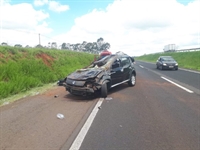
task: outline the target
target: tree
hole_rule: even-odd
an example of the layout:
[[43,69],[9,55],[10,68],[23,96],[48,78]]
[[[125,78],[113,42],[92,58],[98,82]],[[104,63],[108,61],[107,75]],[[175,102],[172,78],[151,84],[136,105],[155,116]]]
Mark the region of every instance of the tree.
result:
[[93,42],[93,49],[97,49],[96,50],[98,49],[97,42]]
[[103,42],[104,40],[101,36],[98,40],[97,38],[97,44],[99,42]]
[[24,46],[27,48],[32,48],[28,45]]
[[92,51],[93,43],[90,42],[86,44],[85,47],[85,51],[90,52]]
[[98,40],[97,38],[97,45],[98,51],[101,51],[101,46],[103,45],[104,41],[104,40],[101,36]]
[[69,50],[74,50],[74,44],[70,44]]
[[51,48],[51,44],[52,43],[48,42],[48,48]]
[[42,48],[44,47],[40,44],[39,44],[34,47],[36,48]]
[[22,45],[20,44],[15,44],[14,47],[22,47]]
[[77,51],[78,51],[80,47],[80,43],[78,43],[74,45],[74,50]]
[[0,44],[3,46],[8,46],[8,44],[4,42]]
[[52,42],[51,44],[51,48],[56,49],[57,49],[57,43],[56,42]]
[[101,46],[100,50],[103,51],[101,50],[106,50],[110,48],[110,44],[109,43],[105,43]]
[[61,45],[61,49],[66,49],[66,43],[64,43]]

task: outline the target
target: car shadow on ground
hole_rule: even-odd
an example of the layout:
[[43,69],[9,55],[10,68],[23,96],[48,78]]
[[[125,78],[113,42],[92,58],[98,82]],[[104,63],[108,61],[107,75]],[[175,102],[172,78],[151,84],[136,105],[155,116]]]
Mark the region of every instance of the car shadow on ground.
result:
[[92,101],[98,98],[100,98],[100,93],[96,93],[91,95],[85,96],[81,96],[73,95],[69,93],[65,95],[64,98],[66,98],[70,100],[71,101],[81,102],[84,101]]
[[130,86],[126,83],[124,83],[122,84],[112,88],[108,91],[108,95],[111,94],[124,90],[128,88],[130,88]]
[[151,68],[151,69],[157,71],[155,70],[160,71],[176,71],[178,70],[172,69],[163,69],[163,70],[155,68]]
[[[71,101],[79,102],[86,101],[92,101],[99,98],[102,98],[99,90],[98,92],[97,92],[94,94],[87,96],[79,96],[73,95],[69,93],[68,93],[63,97],[70,100]],[[117,92],[124,90],[131,87],[126,83],[119,85],[110,89],[109,88],[108,94],[108,98],[109,96],[110,95]]]

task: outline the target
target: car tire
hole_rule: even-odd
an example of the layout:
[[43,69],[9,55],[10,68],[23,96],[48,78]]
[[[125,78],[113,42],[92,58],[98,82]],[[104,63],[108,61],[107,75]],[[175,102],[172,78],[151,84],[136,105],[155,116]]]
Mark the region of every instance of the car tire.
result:
[[107,86],[106,82],[103,82],[102,86],[101,87],[101,97],[106,98],[107,97],[108,89],[107,91]]
[[135,86],[136,82],[136,77],[133,73],[130,77],[129,82],[128,80],[128,85],[131,86]]

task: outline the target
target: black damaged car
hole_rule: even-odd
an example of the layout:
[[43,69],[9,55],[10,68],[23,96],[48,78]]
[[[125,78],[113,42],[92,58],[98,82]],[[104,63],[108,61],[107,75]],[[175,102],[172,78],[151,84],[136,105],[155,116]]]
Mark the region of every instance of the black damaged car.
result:
[[65,87],[67,91],[74,95],[78,95],[85,96],[93,94],[99,91],[100,91],[101,95],[101,97],[107,97],[107,93],[109,89],[121,84],[126,83],[130,86],[134,86],[136,83],[136,71],[133,64],[134,60],[133,58],[121,52],[117,52],[116,54],[109,55],[97,61],[95,61],[89,66],[83,69],[80,69],[68,75],[64,80],[60,80],[57,85],[61,85]]

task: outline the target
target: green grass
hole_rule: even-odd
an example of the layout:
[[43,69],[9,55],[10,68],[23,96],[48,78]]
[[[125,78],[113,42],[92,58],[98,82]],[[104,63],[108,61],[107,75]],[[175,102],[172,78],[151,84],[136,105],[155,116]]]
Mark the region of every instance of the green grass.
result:
[[[18,48],[6,46],[0,46],[0,105],[6,102],[6,100],[22,93],[26,93],[36,88],[41,88],[47,85],[51,84],[55,84],[59,79],[63,79],[70,73],[76,70],[84,67],[89,65],[94,59],[94,55],[86,53],[69,51],[70,50],[56,50],[50,49],[28,48]],[[179,64],[179,67],[191,69],[200,71],[200,51],[194,52],[164,53],[156,54],[152,54],[140,56],[134,59],[139,60],[155,63],[158,57],[162,55],[169,55],[175,58]],[[13,101],[12,99],[8,101]]]
[[200,51],[194,51],[192,52],[168,52],[164,53],[150,54],[141,56],[134,58],[137,60],[145,61],[149,62],[156,63],[157,60],[159,56],[171,56],[178,62],[179,66],[179,67],[189,69],[200,71]]
[[2,99],[24,92],[28,91],[36,87],[41,87],[47,84],[54,83],[60,79],[64,78],[70,73],[76,70],[84,67],[90,64],[94,60],[94,55],[86,53],[69,51],[70,50],[53,50],[51,49],[19,48],[0,46],[0,105],[3,101]]

